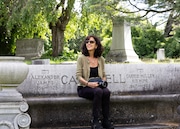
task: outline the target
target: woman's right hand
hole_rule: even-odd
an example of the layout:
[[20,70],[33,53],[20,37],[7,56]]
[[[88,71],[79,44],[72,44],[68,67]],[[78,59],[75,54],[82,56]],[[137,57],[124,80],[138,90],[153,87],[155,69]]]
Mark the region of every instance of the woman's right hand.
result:
[[99,86],[98,82],[88,82],[88,86],[92,88],[95,88]]

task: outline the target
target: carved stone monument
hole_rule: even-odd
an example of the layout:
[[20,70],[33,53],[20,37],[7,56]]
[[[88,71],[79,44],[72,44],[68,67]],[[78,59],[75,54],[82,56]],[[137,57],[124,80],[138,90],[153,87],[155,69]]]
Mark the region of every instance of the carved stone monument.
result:
[[29,107],[24,98],[23,100],[22,94],[17,91],[16,88],[18,86],[23,82],[27,75],[29,70],[28,66],[24,63],[23,64],[24,57],[9,57],[3,56],[1,57],[0,58],[0,129],[29,129],[29,126],[31,122],[31,118],[30,117],[26,112],[27,111]]
[[112,42],[111,46],[110,51],[106,59],[106,60],[112,62],[140,62],[138,55],[135,52],[132,45],[131,33],[131,29],[130,26],[127,21],[121,20],[116,19],[118,20],[113,20],[113,27]]
[[[142,63],[122,64],[116,63],[114,64],[106,64],[105,69],[108,83],[108,87],[111,92],[111,115],[115,124],[122,124],[131,125],[145,123],[166,123],[170,122],[171,124],[180,121],[180,116],[175,112],[180,102],[180,64],[166,63],[168,64],[148,64]],[[86,126],[91,118],[91,108],[92,104],[88,101],[77,96],[77,85],[78,81],[76,79],[76,64],[61,64],[59,65],[29,65],[29,71],[26,79],[18,86],[17,90],[21,92],[26,99],[30,107],[28,111],[32,118],[31,128],[41,128],[45,129],[48,127],[65,127],[70,129],[73,125],[78,126]],[[143,129],[151,129],[149,128],[140,128]]]
[[20,40],[17,40],[16,45],[16,56],[22,56],[26,58],[27,59],[31,59],[40,58],[42,55],[44,51],[44,43],[45,41],[41,39],[24,39]]

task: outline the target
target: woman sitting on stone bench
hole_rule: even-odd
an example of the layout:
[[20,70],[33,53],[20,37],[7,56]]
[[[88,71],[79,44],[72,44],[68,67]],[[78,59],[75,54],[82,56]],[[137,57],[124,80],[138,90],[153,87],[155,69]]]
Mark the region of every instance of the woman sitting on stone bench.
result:
[[[93,118],[91,128],[94,129],[104,129],[102,128],[109,129],[114,129],[113,124],[110,122],[109,117],[109,110],[110,96],[110,92],[108,88],[107,89],[107,84],[106,80],[104,67],[105,63],[105,59],[101,56],[103,51],[103,47],[100,41],[96,36],[91,35],[86,37],[82,45],[82,55],[79,56],[77,62],[77,69],[76,73],[77,79],[79,82],[78,89],[78,93],[79,97],[82,97],[93,101],[93,107],[92,112]],[[100,118],[101,108],[102,109],[102,113],[103,119],[101,123],[99,119]],[[89,81],[89,80],[93,80],[94,81]]]

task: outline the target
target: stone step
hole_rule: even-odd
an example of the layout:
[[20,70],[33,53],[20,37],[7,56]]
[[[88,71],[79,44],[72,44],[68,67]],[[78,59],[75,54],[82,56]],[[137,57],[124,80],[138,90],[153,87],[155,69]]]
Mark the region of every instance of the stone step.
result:
[[163,124],[165,125],[161,124],[147,124],[145,125],[139,125],[125,126],[119,126],[114,128],[117,129],[176,129],[179,127],[176,125],[167,125]]
[[[115,129],[176,129],[180,129],[180,128],[178,128],[178,124],[141,124],[137,125],[115,125]],[[79,127],[57,127],[41,128],[29,128],[32,129],[91,129],[91,127],[89,126],[83,126]]]

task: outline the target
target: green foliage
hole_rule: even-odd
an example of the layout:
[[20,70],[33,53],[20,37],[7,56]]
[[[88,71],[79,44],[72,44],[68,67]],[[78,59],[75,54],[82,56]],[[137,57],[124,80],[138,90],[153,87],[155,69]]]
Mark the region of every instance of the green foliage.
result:
[[[75,53],[73,49],[71,50],[67,47],[65,47],[63,51],[63,54],[62,55],[57,57],[53,57],[48,53],[44,54],[41,58],[47,59],[48,58],[54,63],[60,63],[66,61],[73,61],[77,60],[78,54],[80,53]],[[47,52],[52,52],[52,49],[49,51]]]
[[42,54],[43,59],[45,57],[50,57],[52,54],[52,41],[51,41],[49,36],[47,36],[48,39],[46,43],[45,41],[44,47],[44,51],[45,51],[43,55]]
[[[66,28],[65,35],[65,47],[67,47],[70,49],[68,50],[73,50],[75,54],[79,53],[81,50],[80,48],[82,43],[84,39],[87,35],[92,34],[98,36],[102,42],[103,46],[104,46],[105,50],[103,54],[105,56],[108,52],[110,48],[111,39],[112,35],[112,23],[110,19],[108,19],[102,15],[99,15],[95,13],[91,13],[93,14],[89,14],[86,18],[85,16],[80,17],[80,16],[74,14]],[[83,10],[85,12],[83,12],[85,15],[87,10]]]
[[15,51],[14,44],[13,45],[14,42],[14,35],[8,36],[8,32],[6,28],[4,26],[0,26],[0,55],[14,55],[14,49]]
[[41,14],[43,13],[39,13],[35,15],[34,16],[32,20],[31,18],[31,22],[23,23],[20,25],[18,25],[22,27],[18,30],[17,35],[17,39],[30,38],[41,38],[47,40],[48,40],[47,36],[48,37],[50,36],[50,32],[48,24],[45,19],[43,15]]
[[108,38],[104,37],[102,42],[103,48],[104,46],[103,57],[106,57],[110,50],[110,46],[112,41],[112,37],[110,38]]
[[63,51],[63,56],[61,56],[61,59],[64,61],[68,61],[77,60],[78,54],[79,53],[74,53],[74,52],[73,48],[71,51],[68,47],[65,47]]
[[31,25],[33,21],[31,21],[35,19],[39,20],[36,18],[38,14],[38,18],[39,18],[43,17],[47,23],[53,22],[54,24],[57,20],[59,15],[60,15],[58,10],[55,9],[55,8],[57,4],[56,0],[43,0],[45,1],[39,0],[30,0],[25,2],[23,8],[20,9],[21,12],[19,12],[21,20],[22,23],[28,26],[29,24]]
[[155,58],[156,56],[156,52],[159,48],[163,48],[164,47],[162,43],[163,41],[164,43],[164,40],[162,32],[159,31],[151,25],[150,24],[148,25],[144,25],[142,24],[139,26],[132,27],[132,40],[134,49],[141,59],[142,58]]
[[172,37],[166,38],[165,51],[166,49],[165,53],[166,51],[166,56],[172,58],[179,58],[180,56],[180,28],[177,28],[175,31],[175,35]]
[[[15,48],[14,46],[15,34],[11,34],[10,36],[10,32],[7,28],[7,26],[6,21],[7,23],[9,16],[10,11],[11,13],[10,7],[9,7],[11,3],[9,0],[1,0],[0,3],[0,55],[14,55]],[[15,33],[17,28],[14,28],[12,31]],[[9,4],[9,6],[6,5]]]
[[[15,54],[16,42],[16,40],[26,38],[40,38],[48,40],[45,36],[50,35],[49,27],[45,19],[45,17],[43,17],[42,12],[38,12],[31,7],[35,6],[36,5],[32,5],[33,0],[29,1],[23,0],[19,1],[3,0],[1,0],[0,3],[0,31],[0,54],[3,55],[11,55]],[[39,5],[39,7],[37,6],[38,10],[40,7]]]
[[[76,60],[77,56],[80,51],[81,44],[85,37],[90,34],[93,34],[101,38],[102,43],[105,49],[103,55],[105,57],[109,51],[112,40],[112,22],[111,20],[117,16],[121,19],[124,18],[133,21],[136,19],[130,19],[136,17],[139,15],[126,14],[125,16],[123,12],[130,11],[121,4],[126,0],[121,1],[117,0],[89,0],[83,1],[82,5],[82,9],[80,14],[73,11],[71,17],[70,21],[65,30],[64,49],[63,54],[56,58],[51,58],[52,52],[52,37],[51,33],[49,29],[49,24],[54,25],[57,23],[58,18],[62,17],[63,8],[62,4],[56,0],[19,0],[15,1],[9,0],[0,0],[0,55],[11,55],[15,54],[15,43],[17,39],[28,38],[41,38],[46,39],[45,48],[45,53],[42,58],[49,58],[55,61],[72,60]],[[173,37],[170,37],[164,40],[162,32],[157,30],[150,24],[145,23],[132,27],[132,34],[133,46],[137,54],[142,58],[152,58],[156,57],[156,52],[158,48],[165,48],[166,56],[171,58],[178,58],[180,55],[180,46],[179,44],[180,30],[178,27],[178,21],[176,24],[176,29]],[[139,0],[140,2],[144,2],[150,6],[154,7],[158,7],[162,9],[167,8],[168,2],[170,5],[170,7],[174,6],[174,8],[178,14],[179,13],[180,1],[178,0],[173,4],[174,0]],[[58,9],[56,8],[59,3],[60,8]]]
[[[27,0],[29,1],[23,0],[19,0],[15,1],[9,0],[0,0],[0,29],[5,28],[5,32],[0,33],[5,34],[4,39],[14,39],[12,40],[4,41],[14,45],[16,41],[16,40],[24,38],[40,38],[44,39],[49,40],[48,38],[52,36],[50,33],[49,26],[54,26],[57,22],[62,28],[60,29],[64,29],[68,21],[71,8],[72,7],[73,7],[74,0],[71,0],[66,3],[66,0],[64,1],[50,0]],[[14,49],[16,47],[9,45],[10,46]],[[61,18],[62,18],[62,21],[58,22]],[[56,47],[60,46],[61,45],[57,45]],[[15,30],[17,31],[12,31]],[[50,40],[52,39],[51,37]]]

